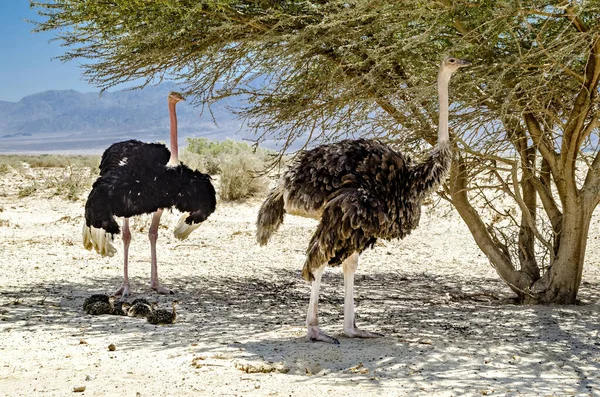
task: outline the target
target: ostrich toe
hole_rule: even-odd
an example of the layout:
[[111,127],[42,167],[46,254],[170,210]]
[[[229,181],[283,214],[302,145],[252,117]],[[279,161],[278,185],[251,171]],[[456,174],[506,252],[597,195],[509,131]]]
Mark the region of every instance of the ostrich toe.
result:
[[151,289],[155,291],[160,294],[167,295],[171,295],[175,293],[174,291],[161,286],[161,285],[158,284],[154,285],[151,284]]
[[125,297],[129,296],[130,292],[130,287],[129,283],[123,282],[119,289],[113,294],[116,296],[120,296]]
[[337,339],[326,334],[322,331],[320,329],[318,326],[308,326],[307,335],[307,340],[315,342],[316,341],[320,341],[334,344],[338,344],[340,343]]
[[355,327],[347,329],[344,329],[344,333],[347,337],[352,338],[375,338],[384,337],[384,334],[373,332],[362,330]]

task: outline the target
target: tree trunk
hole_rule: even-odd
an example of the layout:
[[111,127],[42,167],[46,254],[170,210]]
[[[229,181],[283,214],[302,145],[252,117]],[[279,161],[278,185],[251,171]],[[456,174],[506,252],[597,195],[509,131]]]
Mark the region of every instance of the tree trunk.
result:
[[[549,269],[539,278],[529,267],[517,271],[511,260],[494,242],[479,215],[469,202],[466,192],[466,168],[463,157],[459,156],[452,164],[448,190],[454,206],[469,228],[478,246],[486,255],[499,275],[516,294],[522,303],[533,304],[553,303],[558,304],[574,304],[581,281],[588,233],[594,206],[584,202],[584,197],[574,198],[565,205],[565,211],[561,218],[560,226],[554,228],[561,231],[554,241],[554,251],[547,254],[551,256]],[[534,259],[532,236],[527,229],[521,228],[519,239],[519,247],[526,255],[520,258],[522,265],[530,260],[531,266]],[[577,192],[571,192],[570,197],[576,196]],[[528,206],[534,204],[526,200]],[[529,186],[523,191],[530,191]]]
[[499,275],[516,294],[522,301],[533,281],[526,273],[515,270],[509,256],[495,244],[479,215],[470,203],[466,193],[467,183],[466,177],[467,175],[466,166],[463,158],[459,155],[457,159],[452,163],[448,190],[454,206],[470,230],[476,243],[482,251],[488,258]]
[[589,229],[592,213],[583,209],[581,205],[577,208],[565,213],[563,217],[562,232],[558,239],[559,248],[556,256],[551,262],[551,266],[543,276],[531,286],[531,294],[524,299],[524,303],[540,303],[575,304],[577,293],[580,286]]

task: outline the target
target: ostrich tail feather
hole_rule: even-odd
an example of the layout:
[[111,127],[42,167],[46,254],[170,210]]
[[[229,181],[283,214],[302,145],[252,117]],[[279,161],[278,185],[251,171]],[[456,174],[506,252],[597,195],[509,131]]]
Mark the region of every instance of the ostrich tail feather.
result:
[[84,222],[82,231],[83,245],[88,251],[93,249],[102,256],[107,256],[112,257],[117,251],[117,250],[113,243],[113,236],[102,229],[87,226]]
[[184,221],[191,215],[188,213],[184,213],[180,218],[174,230],[174,236],[180,240],[184,240],[188,238],[191,233],[201,225],[200,223],[189,224]]
[[256,223],[257,228],[256,233],[257,242],[262,246],[266,245],[273,233],[275,233],[283,222],[285,213],[283,193],[283,189],[277,186],[268,196],[261,206],[258,215]]

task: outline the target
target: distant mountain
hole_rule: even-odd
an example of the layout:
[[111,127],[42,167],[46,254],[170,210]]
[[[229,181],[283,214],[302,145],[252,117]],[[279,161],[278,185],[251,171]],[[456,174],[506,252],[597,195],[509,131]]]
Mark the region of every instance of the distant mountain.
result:
[[[54,151],[73,152],[100,152],[113,142],[134,138],[146,141],[168,141],[169,121],[166,98],[169,92],[176,89],[175,83],[168,82],[153,86],[149,86],[141,90],[98,93],[81,93],[73,90],[57,91],[47,91],[27,96],[17,102],[0,101],[0,152]],[[207,111],[201,116],[201,110],[183,102],[178,105],[177,110],[181,146],[185,144],[185,137],[200,136],[221,140],[226,138],[239,139],[252,136],[247,130],[240,130],[241,122],[227,110],[227,106],[241,105],[233,99],[228,102],[214,104],[212,108],[212,113],[218,125],[214,124],[211,115]]]

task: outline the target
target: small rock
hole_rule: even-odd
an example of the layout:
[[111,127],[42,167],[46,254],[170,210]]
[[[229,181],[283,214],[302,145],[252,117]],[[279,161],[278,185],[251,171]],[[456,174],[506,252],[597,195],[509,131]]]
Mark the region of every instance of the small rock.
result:
[[116,346],[115,345],[111,343],[110,345],[109,343],[108,350],[110,351],[114,351],[116,350]]
[[73,388],[73,392],[78,393],[84,392],[86,389],[86,387],[85,386],[81,386],[79,387],[75,387]]

